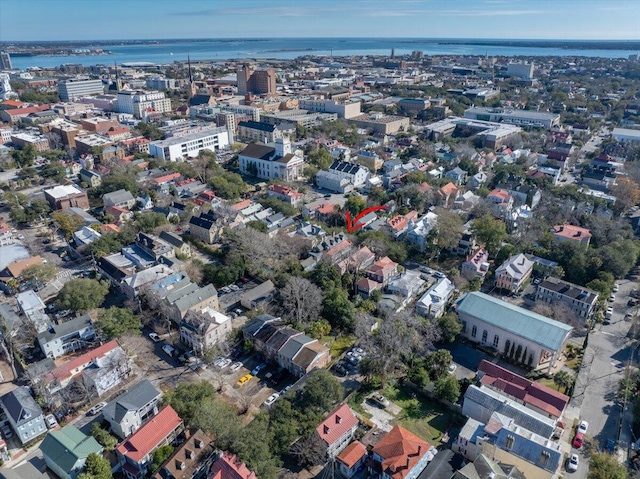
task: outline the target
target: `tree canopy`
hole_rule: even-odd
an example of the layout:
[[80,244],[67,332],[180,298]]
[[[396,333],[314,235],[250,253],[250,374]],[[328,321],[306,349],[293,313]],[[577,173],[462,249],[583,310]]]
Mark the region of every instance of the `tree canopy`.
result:
[[83,472],[78,475],[78,479],[110,479],[113,477],[109,461],[96,453],[92,453],[88,455]]
[[108,286],[94,279],[80,278],[75,278],[68,281],[59,292],[55,302],[56,307],[60,310],[71,310],[77,312],[83,312],[100,307],[109,291]]
[[96,325],[101,332],[102,337],[107,340],[120,337],[126,334],[140,334],[142,326],[139,316],[129,309],[116,307],[114,306],[107,309],[102,309],[98,314],[98,318]]

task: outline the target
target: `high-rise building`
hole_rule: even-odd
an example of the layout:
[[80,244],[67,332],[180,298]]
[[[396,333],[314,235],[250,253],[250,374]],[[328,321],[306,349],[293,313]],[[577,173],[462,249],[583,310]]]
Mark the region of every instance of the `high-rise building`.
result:
[[534,63],[509,63],[507,70],[507,76],[517,77],[524,79],[532,79],[534,72]]
[[117,112],[122,113],[132,114],[137,118],[141,118],[146,117],[148,113],[152,112],[161,113],[167,113],[171,111],[171,103],[170,99],[165,97],[165,93],[156,91],[134,91],[127,90],[123,91],[119,91],[117,95]]
[[7,52],[0,52],[0,69],[3,70],[13,70],[10,54]]
[[275,69],[271,68],[266,70],[254,70],[252,66],[245,64],[241,69],[237,70],[237,78],[238,94],[245,95],[249,93],[258,94],[271,94],[276,92]]
[[101,79],[90,79],[85,77],[83,78],[77,78],[59,81],[58,86],[60,98],[64,101],[67,101],[86,96],[96,95],[100,95],[104,93],[104,85]]

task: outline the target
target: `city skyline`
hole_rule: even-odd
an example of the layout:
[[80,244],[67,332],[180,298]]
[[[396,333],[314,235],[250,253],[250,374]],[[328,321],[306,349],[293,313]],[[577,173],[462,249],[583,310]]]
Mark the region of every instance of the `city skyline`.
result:
[[397,0],[393,2],[378,0],[353,0],[347,4],[337,0],[324,0],[320,3],[297,0],[246,0],[224,1],[182,0],[178,2],[166,0],[153,1],[99,0],[3,0],[0,4],[0,41],[61,41],[155,39],[328,37],[440,38],[562,40],[640,40],[640,2],[633,0],[618,0],[614,3],[605,0],[480,0],[472,2],[461,0]]

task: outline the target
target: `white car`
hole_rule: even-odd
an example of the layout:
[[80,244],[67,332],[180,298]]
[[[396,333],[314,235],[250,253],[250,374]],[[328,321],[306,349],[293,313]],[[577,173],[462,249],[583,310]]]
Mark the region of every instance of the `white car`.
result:
[[452,363],[448,368],[448,373],[450,374],[454,374],[457,368],[457,365]]
[[241,362],[236,362],[232,364],[230,368],[231,371],[234,372],[240,369],[243,365]]
[[108,403],[103,401],[97,404],[90,409],[87,413],[90,417],[91,416],[98,414],[107,404]]
[[588,423],[588,422],[583,420],[583,421],[580,422],[577,429],[577,432],[582,434],[585,435],[588,429],[589,424]]
[[619,291],[619,286],[616,282],[611,290],[615,293]]
[[218,364],[218,366],[220,369],[224,369],[229,366],[232,362],[231,359],[225,358]]
[[616,298],[615,294],[611,294],[609,298],[609,302],[614,302]]
[[279,394],[278,393],[274,393],[268,397],[264,402],[263,404],[268,407],[275,403],[278,398],[279,398]]
[[148,336],[154,343],[162,341],[161,340],[161,339],[158,334],[157,334],[154,332],[150,333],[149,334]]
[[222,357],[218,357],[213,361],[213,365],[217,367],[220,367],[221,365],[225,360],[226,359]]
[[572,472],[573,472],[577,471],[579,463],[579,458],[577,454],[572,454],[570,458],[567,463],[566,467],[567,471]]
[[54,415],[52,414],[48,414],[50,415],[45,416],[45,421],[48,428],[51,429],[58,427],[58,423]]

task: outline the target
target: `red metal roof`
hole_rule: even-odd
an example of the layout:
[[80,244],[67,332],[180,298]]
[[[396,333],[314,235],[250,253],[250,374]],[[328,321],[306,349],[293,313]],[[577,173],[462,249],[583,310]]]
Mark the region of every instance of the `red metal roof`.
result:
[[52,370],[50,374],[59,380],[68,378],[74,375],[74,370],[80,369],[78,373],[85,369],[88,365],[97,359],[103,357],[118,347],[120,346],[116,340],[111,340],[105,344],[71,360]]
[[367,453],[367,449],[361,442],[356,440],[349,444],[337,457],[338,460],[344,464],[349,468],[351,468],[360,461],[363,456]]
[[210,471],[209,479],[256,479],[256,474],[248,469],[244,462],[240,461],[237,456],[228,452],[224,452],[212,465]]
[[358,420],[351,409],[347,404],[343,404],[333,411],[316,429],[316,431],[320,437],[329,447],[338,441],[353,428],[357,426]]
[[129,458],[134,462],[137,463],[150,453],[176,429],[182,424],[182,420],[171,406],[167,405],[158,412],[159,413],[146,423],[130,437],[117,446],[117,450],[120,454]]
[[386,434],[378,444],[374,447],[373,452],[383,458],[382,470],[389,476],[395,479],[400,479],[405,477],[415,466],[424,455],[427,454],[431,447],[429,443],[415,435],[401,426],[397,425]]

